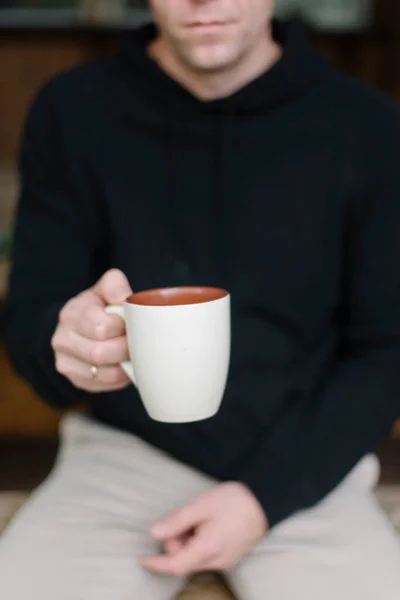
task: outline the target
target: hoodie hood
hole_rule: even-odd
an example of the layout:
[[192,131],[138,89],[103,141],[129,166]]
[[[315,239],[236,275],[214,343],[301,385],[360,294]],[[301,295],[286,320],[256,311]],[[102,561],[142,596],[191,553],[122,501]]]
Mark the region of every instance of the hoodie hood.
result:
[[[188,245],[180,224],[180,216],[183,209],[179,204],[179,180],[181,173],[178,145],[206,143],[212,171],[212,192],[204,201],[204,206],[208,205],[208,221],[209,273],[214,272],[214,284],[224,285],[230,267],[226,254],[229,249],[229,239],[226,232],[226,224],[232,211],[232,199],[227,190],[230,178],[229,167],[231,149],[244,141],[237,137],[236,123],[240,120],[246,121],[295,100],[305,93],[327,73],[325,62],[314,50],[302,25],[296,21],[284,23],[273,21],[273,36],[284,49],[280,60],[263,74],[226,98],[209,101],[199,99],[177,81],[170,77],[148,54],[147,47],[157,34],[157,29],[153,23],[136,30],[122,34],[119,52],[133,77],[135,93],[140,92],[142,107],[135,110],[128,102],[126,118],[158,138],[163,148],[163,172],[159,174],[163,179],[165,220],[178,264],[185,265],[188,273],[195,258],[188,256]],[[187,283],[196,283],[188,279]]]
[[235,115],[264,112],[293,100],[300,96],[327,74],[327,62],[316,52],[304,26],[297,20],[282,22],[273,20],[273,36],[283,49],[282,57],[267,71],[231,95],[223,99],[208,101],[200,100],[182,85],[171,77],[148,55],[147,48],[158,33],[155,24],[150,24],[133,31],[123,33],[120,39],[119,52],[132,66],[140,77],[148,94],[154,99],[158,99],[180,114],[184,113],[201,114],[221,114],[234,112]]

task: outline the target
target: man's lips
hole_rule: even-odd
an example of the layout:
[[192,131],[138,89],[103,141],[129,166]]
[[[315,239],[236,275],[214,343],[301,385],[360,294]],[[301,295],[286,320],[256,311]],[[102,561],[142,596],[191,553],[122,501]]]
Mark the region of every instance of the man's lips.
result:
[[205,29],[218,28],[226,26],[232,24],[232,22],[226,21],[210,21],[208,22],[195,22],[187,24],[186,27],[190,29]]

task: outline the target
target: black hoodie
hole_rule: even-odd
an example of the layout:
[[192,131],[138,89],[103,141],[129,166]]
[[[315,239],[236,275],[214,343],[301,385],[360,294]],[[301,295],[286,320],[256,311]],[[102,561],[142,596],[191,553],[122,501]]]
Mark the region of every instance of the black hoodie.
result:
[[[160,69],[145,53],[155,31],[153,25],[127,34],[117,53],[56,76],[38,92],[25,125],[20,161],[22,188],[17,220],[13,266],[6,316],[6,344],[17,369],[48,402],[64,409],[89,398],[93,418],[135,434],[178,459],[220,480],[241,480],[258,496],[272,526],[295,511],[312,506],[331,491],[364,454],[388,434],[400,410],[400,110],[379,94],[335,70],[317,55],[297,24],[275,24],[274,33],[284,50],[282,59],[266,73],[225,100],[200,101]],[[196,284],[228,288],[232,295],[232,363],[224,400],[218,416],[202,422],[179,425],[157,423],[148,417],[134,387],[93,397],[78,390],[56,372],[50,340],[56,326],[58,312],[67,300],[93,284],[110,266],[122,269],[134,289]]]

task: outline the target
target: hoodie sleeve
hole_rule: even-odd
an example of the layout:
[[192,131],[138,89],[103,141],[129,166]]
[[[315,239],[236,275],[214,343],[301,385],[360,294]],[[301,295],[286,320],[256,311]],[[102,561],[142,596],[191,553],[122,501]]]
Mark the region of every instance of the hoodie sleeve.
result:
[[54,357],[50,343],[57,324],[59,311],[68,300],[93,284],[98,274],[98,266],[95,261],[101,233],[95,219],[90,220],[92,199],[77,179],[73,181],[67,177],[68,170],[63,162],[64,148],[61,143],[62,133],[57,114],[60,104],[54,91],[56,82],[52,81],[45,85],[35,99],[28,115],[23,134],[19,163],[21,190],[16,212],[11,273],[4,317],[4,340],[7,352],[18,373],[51,405],[62,408],[87,400],[89,395],[76,389],[56,371]]
[[364,169],[370,181],[354,212],[348,242],[344,268],[347,273],[343,303],[346,316],[342,334],[341,348],[336,358],[311,394],[305,392],[300,394],[296,403],[291,403],[271,437],[256,441],[252,455],[235,474],[236,478],[246,483],[259,499],[272,526],[300,510],[312,507],[333,490],[352,469],[363,456],[373,451],[380,442],[389,435],[396,420],[400,415],[400,118],[396,107],[395,119],[392,111],[386,122],[379,119],[379,114],[372,115],[374,134],[363,145],[371,155],[365,162]]

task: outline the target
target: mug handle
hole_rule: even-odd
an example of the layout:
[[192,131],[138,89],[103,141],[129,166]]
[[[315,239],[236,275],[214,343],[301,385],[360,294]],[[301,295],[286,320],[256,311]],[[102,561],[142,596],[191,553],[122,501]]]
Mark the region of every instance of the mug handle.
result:
[[[135,385],[137,385],[132,363],[131,361],[123,361],[120,365],[123,370]],[[124,308],[123,306],[114,305],[110,305],[105,308],[105,312],[108,314],[114,314],[118,316],[125,321]]]

